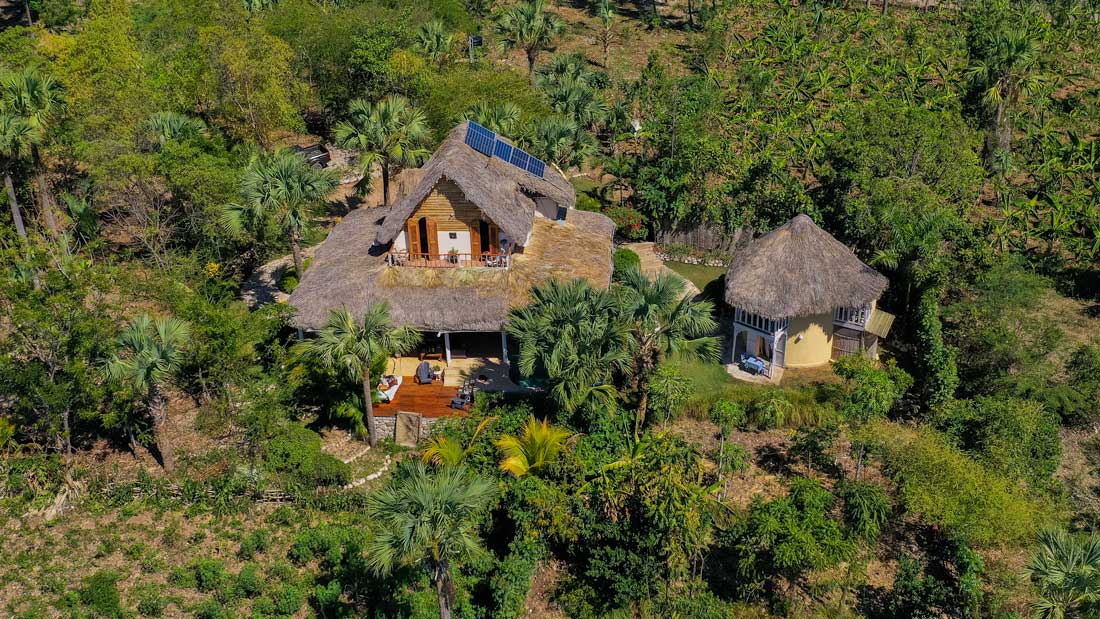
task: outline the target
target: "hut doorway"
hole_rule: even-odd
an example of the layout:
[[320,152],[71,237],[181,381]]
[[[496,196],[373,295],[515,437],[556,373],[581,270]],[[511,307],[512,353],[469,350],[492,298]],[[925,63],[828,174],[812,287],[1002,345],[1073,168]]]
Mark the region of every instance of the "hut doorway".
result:
[[417,222],[417,237],[420,253],[425,253],[432,257],[436,257],[439,255],[438,244],[438,236],[435,222],[425,217],[421,217]]

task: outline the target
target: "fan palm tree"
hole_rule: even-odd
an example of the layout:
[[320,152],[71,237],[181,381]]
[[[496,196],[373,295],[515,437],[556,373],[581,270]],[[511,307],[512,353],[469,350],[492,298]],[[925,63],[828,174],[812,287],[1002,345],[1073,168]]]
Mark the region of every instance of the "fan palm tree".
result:
[[420,51],[440,67],[446,63],[454,48],[454,34],[447,31],[443,23],[438,20],[432,20],[422,25],[417,33],[417,45]]
[[324,327],[319,330],[315,338],[306,340],[295,346],[295,352],[305,358],[311,359],[330,369],[344,373],[349,379],[361,382],[368,439],[372,447],[377,444],[378,434],[376,430],[373,409],[374,378],[370,371],[372,361],[382,355],[405,354],[414,349],[420,340],[420,333],[411,327],[394,325],[389,314],[388,303],[383,302],[369,305],[361,322],[357,322],[351,312],[344,308],[332,310]]
[[420,565],[425,571],[435,587],[441,619],[451,619],[455,593],[452,572],[455,565],[484,552],[476,531],[478,523],[490,506],[495,495],[494,482],[477,476],[464,467],[446,467],[431,473],[422,463],[418,462],[398,474],[390,486],[369,496],[366,510],[367,519],[377,527],[366,547],[366,565],[378,574],[386,574],[403,565]]
[[21,118],[11,114],[0,114],[0,169],[4,176],[4,183],[16,231],[24,242],[27,243],[27,235],[21,210],[17,198],[11,173],[11,168],[16,161],[29,157],[31,153],[31,144],[37,141],[37,134],[34,128]]
[[539,118],[523,141],[532,154],[561,168],[567,168],[580,165],[589,157],[597,153],[597,144],[593,135],[579,127],[573,119],[565,116],[549,116]]
[[710,335],[719,327],[713,316],[713,304],[708,301],[695,301],[685,293],[685,281],[676,275],[664,274],[650,280],[640,269],[634,268],[623,274],[621,281],[621,311],[629,326],[632,341],[630,374],[633,387],[639,398],[635,430],[637,435],[644,426],[648,402],[650,380],[659,363],[672,354],[689,354],[705,359],[716,359],[719,349],[719,339]]
[[531,417],[525,427],[521,437],[506,435],[497,440],[497,445],[503,452],[505,457],[500,464],[500,469],[517,477],[537,472],[557,459],[572,434],[567,430],[552,426],[547,419],[539,421]]
[[[140,402],[142,407],[152,420],[155,440],[164,468],[171,470],[172,460],[162,434],[163,425],[167,418],[167,399],[164,392],[166,387],[179,370],[184,349],[190,338],[190,328],[187,323],[175,318],[152,318],[144,314],[133,319],[128,328],[123,331],[118,340],[118,352],[107,360],[104,366],[105,375],[109,380],[129,389]],[[136,451],[137,445],[133,424],[128,422],[126,428],[132,450]]]
[[604,70],[609,68],[609,50],[611,45],[617,37],[617,35],[614,30],[615,26],[615,18],[616,14],[611,0],[597,0],[593,6],[595,16],[600,20],[600,29],[597,35],[597,40],[602,49]]
[[1085,537],[1071,535],[1061,530],[1049,530],[1039,534],[1039,549],[1026,566],[1025,572],[1038,590],[1038,598],[1033,604],[1033,616],[1039,619],[1064,619],[1094,617],[1100,610],[1100,536],[1092,535]]
[[316,169],[309,165],[302,156],[287,150],[280,150],[272,154],[259,157],[251,164],[246,172],[241,191],[242,203],[228,205],[223,213],[222,225],[233,233],[248,229],[259,242],[264,239],[266,229],[273,221],[286,237],[291,247],[297,278],[301,278],[304,271],[301,243],[304,234],[312,225],[312,217],[317,207],[338,185],[337,177],[330,171]]
[[483,102],[475,103],[466,110],[463,115],[463,120],[472,120],[497,133],[505,135],[513,135],[517,127],[521,114],[521,110],[516,104],[506,101],[494,104]]
[[547,10],[545,0],[528,0],[503,12],[495,24],[495,31],[500,38],[500,46],[505,52],[520,49],[525,51],[531,82],[534,86],[536,80],[535,67],[539,53],[552,47],[565,31],[566,25],[562,19]]
[[992,162],[998,153],[1010,153],[1013,129],[1012,118],[1013,109],[1021,101],[1039,92],[1046,79],[1040,73],[1041,51],[1039,42],[1032,33],[1025,29],[1011,29],[988,33],[985,41],[983,57],[972,63],[965,74],[981,93],[983,103],[988,111],[990,124],[986,144],[986,160]]
[[144,124],[144,128],[158,145],[162,146],[169,141],[185,139],[203,136],[207,131],[207,127],[203,120],[174,112],[159,112],[152,115]]
[[338,145],[359,151],[363,177],[358,187],[359,192],[364,195],[370,191],[374,166],[380,166],[383,184],[383,205],[390,205],[390,178],[404,167],[419,165],[429,154],[430,134],[426,116],[404,97],[397,95],[391,95],[374,104],[360,99],[353,100],[349,105],[348,119],[338,124],[333,131]]
[[628,366],[628,351],[629,336],[617,313],[616,299],[608,292],[594,289],[584,279],[565,282],[550,280],[532,288],[530,304],[511,313],[506,330],[518,343],[517,367],[524,377],[546,379],[550,397],[567,412],[573,412],[586,405],[612,406],[617,394],[613,379]]
[[64,104],[61,85],[52,76],[42,74],[32,68],[0,77],[0,112],[15,116],[32,129],[28,143],[30,156],[35,172],[35,183],[40,210],[53,237],[59,238],[61,231],[40,148],[42,142],[60,113]]

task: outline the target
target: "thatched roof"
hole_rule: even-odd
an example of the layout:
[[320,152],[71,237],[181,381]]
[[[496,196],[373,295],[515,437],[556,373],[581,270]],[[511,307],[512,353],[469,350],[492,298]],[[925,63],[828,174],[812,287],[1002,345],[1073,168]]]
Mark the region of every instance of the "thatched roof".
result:
[[860,261],[852,251],[819,227],[806,215],[800,214],[779,228],[753,241],[733,255],[725,280],[725,301],[752,313],[774,319],[812,315],[829,312],[838,307],[857,307],[877,299],[887,287],[888,280],[869,266]]
[[391,220],[392,208],[358,209],[344,218],[317,249],[313,261],[288,301],[298,311],[293,323],[301,328],[314,329],[323,326],[333,308],[345,307],[359,317],[372,302],[387,300],[394,323],[410,325],[425,331],[491,331],[503,329],[509,309],[527,303],[527,291],[536,283],[552,277],[564,279],[582,277],[601,287],[609,286],[614,223],[603,215],[575,210],[568,211],[565,222],[556,222],[541,218],[534,219],[530,241],[521,254],[514,254],[509,269],[390,267],[386,265],[384,248],[371,243],[384,221]]
[[575,204],[575,193],[569,182],[551,166],[547,166],[545,175],[542,179],[495,157],[487,157],[465,144],[468,122],[463,122],[453,129],[421,170],[420,180],[410,192],[392,205],[391,214],[379,228],[375,240],[382,245],[388,244],[404,229],[405,223],[442,178],[446,178],[454,182],[471,202],[478,206],[485,215],[504,231],[509,238],[520,244],[524,243],[530,232],[535,215],[535,203],[527,194],[544,196],[553,200],[561,207],[572,208]]

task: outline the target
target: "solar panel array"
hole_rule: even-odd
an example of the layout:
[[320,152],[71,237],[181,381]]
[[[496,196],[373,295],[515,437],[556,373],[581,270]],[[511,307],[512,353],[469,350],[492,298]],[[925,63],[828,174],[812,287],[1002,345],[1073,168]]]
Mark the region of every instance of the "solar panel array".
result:
[[496,157],[539,178],[543,178],[545,174],[545,163],[539,159],[499,138],[494,132],[471,120],[468,124],[465,140],[466,144],[475,150],[487,156]]

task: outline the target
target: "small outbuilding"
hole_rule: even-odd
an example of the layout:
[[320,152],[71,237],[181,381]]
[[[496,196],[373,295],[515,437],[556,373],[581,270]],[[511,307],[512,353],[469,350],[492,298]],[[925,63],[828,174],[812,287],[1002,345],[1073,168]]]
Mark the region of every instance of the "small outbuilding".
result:
[[880,340],[886,336],[895,317],[877,308],[877,301],[889,284],[885,277],[861,261],[852,251],[814,223],[808,215],[800,214],[780,227],[753,241],[734,254],[725,278],[725,301],[734,309],[733,346],[735,363],[743,357],[754,357],[764,361],[765,374],[771,375],[773,368],[803,368],[823,365],[846,354],[877,355]]

